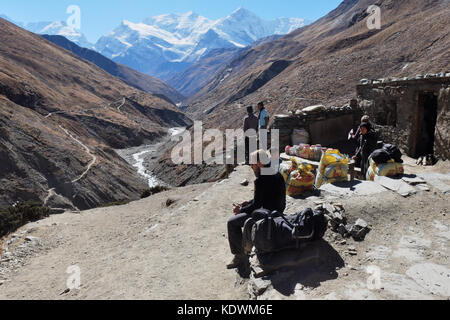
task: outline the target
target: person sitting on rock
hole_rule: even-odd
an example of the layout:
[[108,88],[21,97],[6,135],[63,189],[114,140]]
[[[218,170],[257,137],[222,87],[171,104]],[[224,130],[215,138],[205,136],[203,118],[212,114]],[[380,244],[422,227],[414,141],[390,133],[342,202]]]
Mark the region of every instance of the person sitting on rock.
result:
[[377,149],[377,136],[376,132],[372,128],[372,126],[368,123],[362,122],[360,128],[361,134],[359,138],[359,147],[356,154],[353,158],[356,162],[360,162],[361,172],[364,180],[369,166],[369,158],[372,153]]
[[[270,175],[266,175],[261,172],[262,168],[268,168],[271,166],[269,156],[265,150],[258,150],[250,155],[251,166],[254,172],[256,179],[254,183],[255,187],[253,200],[249,202],[245,202],[240,205],[234,204],[234,214],[236,215],[228,220],[228,236],[231,252],[234,256],[233,260],[227,265],[228,270],[236,268],[245,260],[246,256],[243,244],[243,234],[242,229],[247,219],[251,218],[254,211],[263,208],[272,211],[277,211],[283,214],[286,206],[286,190],[284,178],[278,171],[274,174]],[[268,165],[263,165],[265,163]]]

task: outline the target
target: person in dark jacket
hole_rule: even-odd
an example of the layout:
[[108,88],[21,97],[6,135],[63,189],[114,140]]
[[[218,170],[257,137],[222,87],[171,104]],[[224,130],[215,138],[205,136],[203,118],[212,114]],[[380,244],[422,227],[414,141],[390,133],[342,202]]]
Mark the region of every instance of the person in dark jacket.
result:
[[369,166],[369,157],[377,148],[377,133],[373,130],[371,125],[367,123],[361,123],[360,128],[361,134],[359,138],[359,147],[356,154],[353,158],[356,162],[360,161],[361,171],[362,175],[364,180]]
[[[246,257],[243,245],[243,234],[242,229],[247,219],[251,218],[254,211],[263,208],[272,211],[284,212],[286,205],[286,191],[284,179],[280,173],[269,175],[265,175],[261,174],[261,168],[270,167],[269,158],[268,154],[263,150],[259,150],[251,154],[251,165],[256,177],[254,194],[254,198],[251,202],[246,202],[240,205],[234,204],[234,214],[236,215],[228,220],[228,236],[231,252],[234,256],[233,260],[227,266],[228,269],[237,268],[243,261]],[[264,166],[263,163],[269,163],[268,165]]]
[[[349,136],[349,140],[359,141],[359,137],[361,136],[361,130],[359,126],[357,130],[353,135],[353,129],[350,131]],[[368,126],[369,130],[373,128],[373,127],[370,121],[370,117],[368,115],[364,115],[361,119],[361,123],[367,123],[369,127]]]
[[254,107],[251,106],[247,107],[247,116],[244,120],[245,145],[245,158],[246,164],[249,164],[249,157],[250,151],[256,151],[254,150],[250,150],[250,139],[254,139],[256,143],[257,139],[258,125],[258,118],[254,114],[253,108]]

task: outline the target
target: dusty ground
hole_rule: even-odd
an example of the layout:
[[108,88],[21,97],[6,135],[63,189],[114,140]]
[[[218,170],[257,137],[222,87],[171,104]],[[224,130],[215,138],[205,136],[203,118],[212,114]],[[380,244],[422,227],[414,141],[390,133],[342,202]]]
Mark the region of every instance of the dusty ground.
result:
[[[229,179],[219,183],[190,186],[169,191],[125,206],[96,209],[79,213],[67,213],[27,225],[17,231],[15,240],[9,244],[9,253],[5,251],[7,244],[3,242],[0,263],[0,299],[248,299],[248,280],[240,278],[235,271],[226,270],[225,265],[230,258],[226,233],[226,221],[231,211],[231,203],[251,199],[253,190],[252,185],[244,187],[239,184],[245,178],[253,182],[252,173],[248,167],[238,167]],[[313,207],[316,200],[339,201],[344,205],[350,222],[362,217],[373,227],[363,243],[347,239],[344,245],[340,236],[328,231],[325,238],[343,263],[333,270],[320,267],[310,270],[291,270],[280,274],[288,280],[287,285],[269,287],[259,299],[447,299],[450,295],[449,249],[450,227],[448,196],[430,186],[430,192],[422,191],[406,199],[391,191],[365,196],[341,196],[325,192],[305,200],[289,198],[287,213],[295,213],[306,207]],[[81,272],[81,287],[67,292],[68,266],[77,265]],[[380,289],[371,289],[366,286],[370,275],[365,271],[368,266],[379,266],[381,279]],[[450,171],[446,165],[434,168],[440,172]],[[356,256],[346,253],[352,245],[356,250]],[[407,165],[407,172],[422,169]],[[169,207],[165,206],[168,199],[177,201]],[[35,236],[30,241],[22,240],[28,236]],[[12,235],[3,240],[11,241]]]

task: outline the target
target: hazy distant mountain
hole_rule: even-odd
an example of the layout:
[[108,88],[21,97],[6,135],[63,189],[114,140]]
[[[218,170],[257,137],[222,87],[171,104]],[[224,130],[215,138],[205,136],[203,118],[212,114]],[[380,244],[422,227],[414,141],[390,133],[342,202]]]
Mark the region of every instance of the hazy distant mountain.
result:
[[139,72],[124,65],[115,62],[107,58],[95,51],[81,47],[62,36],[56,35],[43,35],[44,38],[63,48],[72,52],[78,56],[95,64],[99,67],[111,74],[118,77],[128,84],[139,89],[161,97],[174,104],[178,103],[184,100],[184,96],[171,87],[166,83],[161,80]]
[[305,20],[298,18],[281,18],[271,21],[263,20],[248,10],[240,8],[227,17],[216,21],[208,19],[192,12],[181,14],[169,14],[149,18],[140,23],[125,21],[110,34],[99,39],[95,46],[96,50],[115,61],[125,64],[139,71],[165,79],[172,77],[174,73],[182,71],[198,61],[213,49],[236,48],[244,48],[261,38],[276,34],[286,34],[305,25]]
[[81,47],[92,49],[94,45],[88,41],[86,37],[82,33],[67,25],[67,23],[63,21],[58,21],[56,22],[46,22],[26,23],[23,27],[29,31],[39,34],[58,35],[63,36]]
[[49,22],[51,21],[35,22],[27,23],[15,21],[4,14],[0,14],[0,18],[2,18],[10,22],[31,32],[39,34],[58,35],[65,37],[71,41],[82,47],[92,49],[94,45],[88,41],[86,37],[82,33],[67,25],[67,23],[63,21]]

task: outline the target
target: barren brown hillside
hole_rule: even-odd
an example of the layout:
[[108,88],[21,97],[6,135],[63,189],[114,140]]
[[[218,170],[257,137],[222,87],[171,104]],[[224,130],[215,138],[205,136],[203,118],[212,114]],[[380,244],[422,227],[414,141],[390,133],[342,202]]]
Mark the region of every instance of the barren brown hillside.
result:
[[167,127],[187,125],[190,121],[177,108],[164,100],[131,87],[92,64],[83,60],[36,35],[26,31],[0,18],[0,126],[0,205],[6,205],[18,200],[54,200],[53,205],[74,205],[80,208],[86,208],[113,201],[139,198],[139,193],[145,186],[131,167],[111,149],[137,145],[155,140],[165,134]]
[[[446,0],[379,0],[375,2],[366,0],[344,0],[339,7],[311,25],[297,30],[283,38],[249,49],[229,64],[210,84],[197,94],[187,112],[195,118],[203,118],[209,126],[224,127],[236,127],[245,113],[245,105],[265,100],[271,113],[285,112],[320,103],[328,105],[340,105],[355,96],[355,87],[360,79],[413,76],[417,74],[448,72],[450,57],[450,2]],[[367,26],[367,8],[374,3],[381,8],[381,30],[369,30]]]

